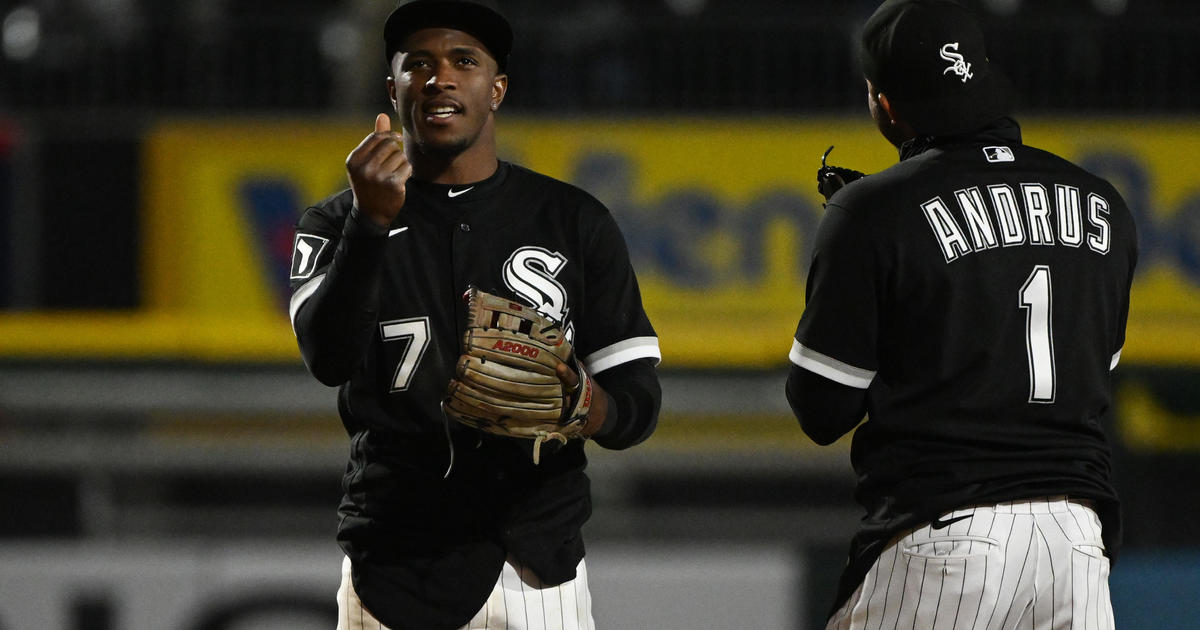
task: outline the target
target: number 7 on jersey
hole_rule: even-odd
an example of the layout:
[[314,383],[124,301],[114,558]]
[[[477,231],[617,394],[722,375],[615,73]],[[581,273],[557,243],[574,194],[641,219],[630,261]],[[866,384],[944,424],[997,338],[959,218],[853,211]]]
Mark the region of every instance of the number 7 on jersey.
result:
[[429,328],[428,317],[420,317],[411,319],[382,322],[380,326],[381,336],[384,342],[408,341],[403,351],[391,384],[390,392],[406,391],[411,382],[414,374],[429,343]]

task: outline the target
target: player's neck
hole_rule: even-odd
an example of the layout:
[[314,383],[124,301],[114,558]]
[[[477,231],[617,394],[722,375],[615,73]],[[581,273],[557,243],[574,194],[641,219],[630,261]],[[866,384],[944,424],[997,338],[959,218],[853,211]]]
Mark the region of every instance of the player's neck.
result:
[[496,173],[498,162],[494,140],[490,135],[485,134],[480,137],[469,147],[459,153],[446,155],[416,151],[409,156],[413,167],[413,177],[418,180],[432,183],[452,185],[470,184],[484,180]]

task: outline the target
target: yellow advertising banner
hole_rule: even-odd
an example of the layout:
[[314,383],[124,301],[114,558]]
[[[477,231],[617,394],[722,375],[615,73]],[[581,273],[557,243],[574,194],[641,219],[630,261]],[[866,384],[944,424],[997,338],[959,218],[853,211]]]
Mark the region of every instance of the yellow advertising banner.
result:
[[[814,177],[823,151],[835,144],[829,162],[869,172],[885,169],[898,157],[865,116],[860,118],[632,119],[539,120],[502,118],[499,125],[502,157],[583,187],[609,206],[621,226],[641,281],[645,306],[660,336],[665,368],[756,368],[784,366],[802,304],[809,243],[822,212]],[[299,360],[286,311],[291,228],[303,207],[345,187],[344,158],[373,126],[370,116],[362,121],[296,120],[166,121],[151,130],[145,140],[143,226],[144,310],[136,313],[71,315],[33,314],[0,316],[0,354],[11,356],[145,357],[254,361]],[[1191,155],[1200,143],[1200,121],[1132,118],[1105,120],[1024,120],[1025,141],[1067,157],[1114,182],[1137,214],[1142,251],[1123,361],[1200,365],[1200,168]]]

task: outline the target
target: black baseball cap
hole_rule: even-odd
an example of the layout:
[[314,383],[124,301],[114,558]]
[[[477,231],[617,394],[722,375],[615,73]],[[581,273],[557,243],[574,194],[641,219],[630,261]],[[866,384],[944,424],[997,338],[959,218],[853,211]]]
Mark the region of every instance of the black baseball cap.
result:
[[921,135],[943,135],[974,130],[1011,113],[1013,102],[1011,86],[1007,79],[989,60],[983,32],[973,13],[955,0],[885,0],[867,21],[862,34],[860,58],[864,75],[897,106],[903,118]]
[[501,12],[495,0],[400,0],[397,7],[389,16],[384,27],[385,51],[389,64],[396,52],[400,50],[406,38],[418,30],[439,27],[460,30],[477,38],[488,50],[497,61],[501,71],[505,71],[513,40],[513,32],[510,24]]

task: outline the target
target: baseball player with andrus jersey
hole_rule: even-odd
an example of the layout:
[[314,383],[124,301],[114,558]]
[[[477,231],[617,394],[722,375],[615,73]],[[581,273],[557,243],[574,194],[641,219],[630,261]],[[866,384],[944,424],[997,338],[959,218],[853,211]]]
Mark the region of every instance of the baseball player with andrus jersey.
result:
[[793,341],[786,395],[805,433],[821,445],[854,431],[850,457],[858,478],[856,499],[865,509],[828,623],[828,629],[1006,629],[1113,628],[1107,576],[1120,539],[1119,503],[1110,478],[1110,450],[1100,422],[1111,404],[1111,377],[1124,345],[1130,288],[1137,256],[1135,227],[1122,196],[1109,183],[1048,152],[1025,145],[1010,111],[1010,88],[988,58],[981,28],[969,11],[953,0],[886,0],[865,23],[860,47],[871,113],[881,134],[900,149],[899,164],[857,179],[852,170],[818,172],[829,201],[814,243],[804,309]]
[[[584,443],[591,440],[608,449],[626,449],[646,439],[655,428],[661,395],[655,369],[660,355],[656,335],[646,315],[622,236],[606,208],[582,190],[496,158],[495,118],[508,87],[506,66],[513,30],[494,2],[483,0],[403,0],[389,18],[383,32],[391,71],[387,84],[400,129],[385,114],[346,161],[350,188],[306,209],[296,229],[290,312],[303,360],[317,380],[338,388],[338,408],[351,442],[337,538],[346,556],[338,597],[340,630],[489,628],[565,630],[594,628],[581,529],[591,510]],[[563,424],[524,439],[502,433],[523,409],[510,410],[502,404],[541,408],[542,399],[516,402],[531,386],[506,382],[528,376],[521,368],[503,365],[505,352],[526,360],[553,349],[564,358],[536,388],[563,402]],[[466,339],[498,339],[483,359],[465,352]],[[491,420],[492,433],[458,420]],[[469,371],[483,369],[478,384],[468,388]]]

